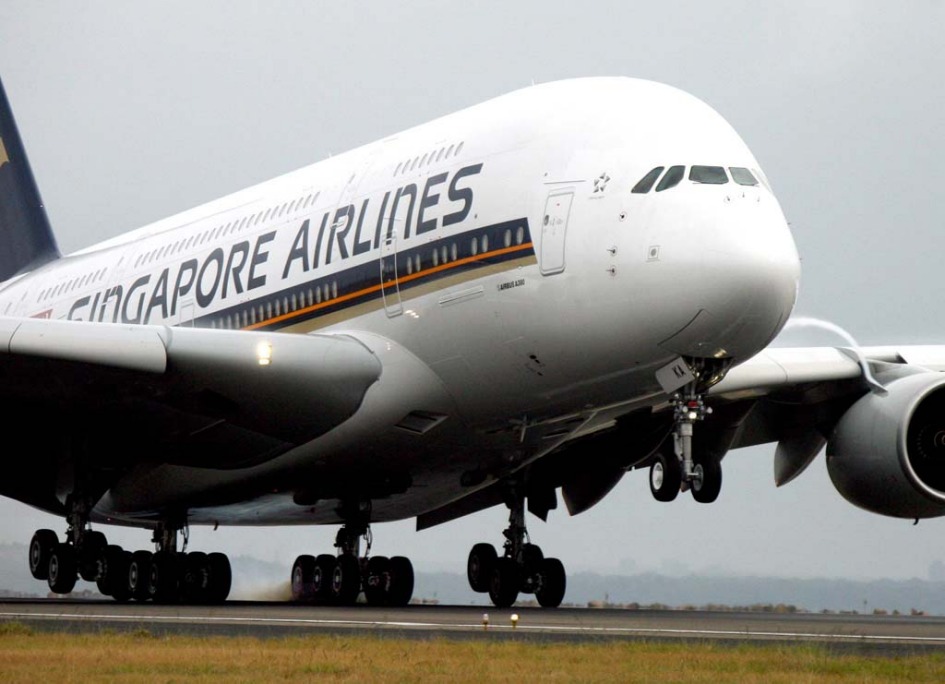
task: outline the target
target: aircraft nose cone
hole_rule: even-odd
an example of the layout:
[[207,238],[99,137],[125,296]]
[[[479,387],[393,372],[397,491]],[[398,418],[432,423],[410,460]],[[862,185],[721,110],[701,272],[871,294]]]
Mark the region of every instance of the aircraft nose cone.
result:
[[743,199],[743,206],[730,207],[731,201],[705,224],[697,261],[685,283],[692,317],[684,327],[662,343],[663,347],[678,354],[689,356],[745,359],[760,351],[776,336],[787,320],[796,300],[800,268],[795,245],[780,209],[771,198],[766,205],[753,199],[750,205]]

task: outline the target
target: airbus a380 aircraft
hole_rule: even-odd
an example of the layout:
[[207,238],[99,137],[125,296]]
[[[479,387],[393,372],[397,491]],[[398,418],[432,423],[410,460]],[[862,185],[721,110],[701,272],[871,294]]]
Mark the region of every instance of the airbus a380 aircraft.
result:
[[[67,519],[66,535],[39,529],[30,544],[30,571],[59,594],[71,591],[79,574],[118,600],[220,601],[229,594],[230,566],[224,554],[184,553],[189,525],[339,525],[335,554],[299,555],[291,572],[294,599],[345,603],[406,604],[412,596],[413,570],[407,558],[370,556],[370,523],[415,517],[421,530],[500,503],[511,511],[502,548],[477,543],[468,556],[469,583],[502,607],[531,592],[542,606],[558,606],[565,593],[565,569],[527,540],[525,509],[544,519],[560,493],[571,515],[591,508],[631,469],[648,468],[653,496],[667,502],[684,490],[708,504],[720,493],[722,457],[731,448],[776,441],[775,474],[779,485],[797,476],[826,444],[831,478],[847,500],[878,513],[912,519],[945,515],[944,348],[765,349],[789,318],[797,294],[799,261],[789,228],[758,163],[733,129],[711,107],[667,85],[621,78],[567,80],[520,90],[247,189],[66,257],[60,257],[4,94],[0,93],[0,316],[3,416],[31,442],[0,482],[1,493]],[[154,551],[129,552],[106,542],[100,523],[153,529]]]

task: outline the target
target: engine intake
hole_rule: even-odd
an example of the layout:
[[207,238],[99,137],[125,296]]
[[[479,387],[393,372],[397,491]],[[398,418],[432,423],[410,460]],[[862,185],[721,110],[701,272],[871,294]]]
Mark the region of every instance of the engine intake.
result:
[[828,472],[835,487],[848,501],[867,510],[889,516],[916,519],[945,515],[945,376],[932,372],[918,372],[891,380],[886,386],[888,395],[868,394],[860,399],[841,417],[827,445]]

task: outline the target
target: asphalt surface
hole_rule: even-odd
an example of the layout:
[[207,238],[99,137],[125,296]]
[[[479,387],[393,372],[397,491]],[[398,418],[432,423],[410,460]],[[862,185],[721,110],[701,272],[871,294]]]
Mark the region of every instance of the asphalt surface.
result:
[[[154,634],[222,635],[227,636],[245,635],[266,638],[332,633],[416,638],[493,639],[519,639],[543,641],[622,641],[633,640],[741,643],[818,643],[837,650],[896,654],[945,649],[945,617],[812,614],[780,614],[753,612],[660,611],[572,608],[545,610],[537,608],[494,609],[481,607],[415,605],[402,608],[304,606],[282,603],[232,601],[218,606],[158,605],[147,603],[120,604],[109,601],[0,599],[0,622],[20,622],[43,631],[93,632],[99,630],[147,630]],[[513,625],[512,614],[519,616]]]

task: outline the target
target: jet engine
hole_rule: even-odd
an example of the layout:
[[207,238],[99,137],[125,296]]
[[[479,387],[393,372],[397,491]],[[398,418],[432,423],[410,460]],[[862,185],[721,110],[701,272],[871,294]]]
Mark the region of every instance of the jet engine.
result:
[[891,380],[886,386],[887,394],[871,393],[860,398],[839,420],[827,445],[828,472],[835,487],[851,503],[875,513],[896,517],[915,519],[945,515],[945,374],[920,371]]

